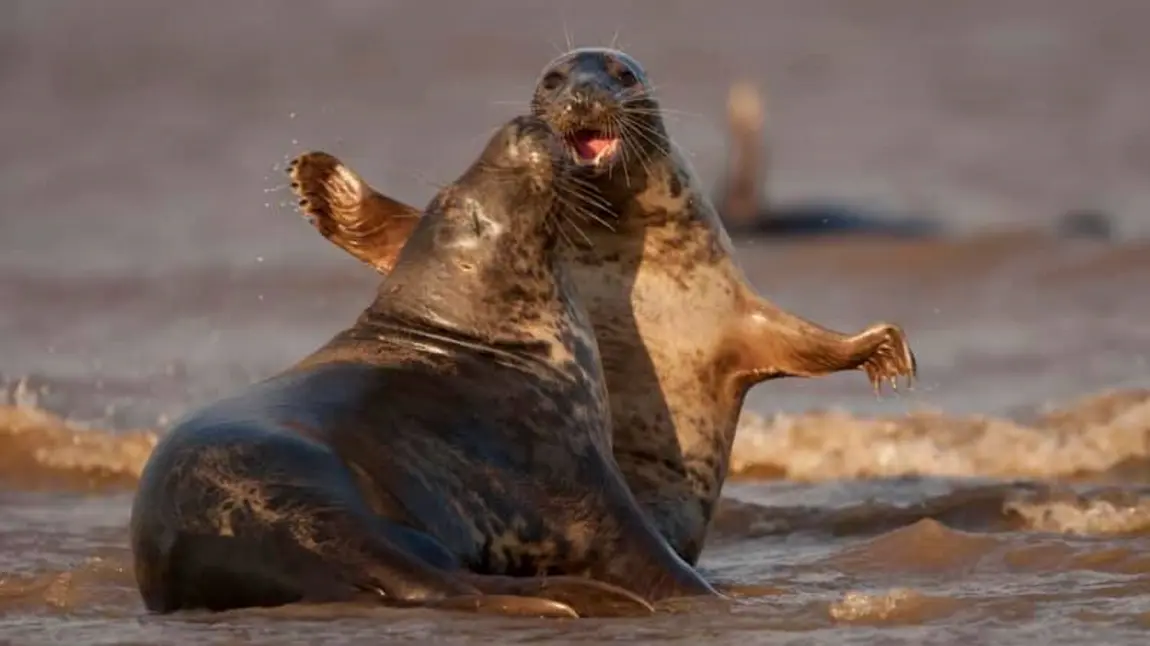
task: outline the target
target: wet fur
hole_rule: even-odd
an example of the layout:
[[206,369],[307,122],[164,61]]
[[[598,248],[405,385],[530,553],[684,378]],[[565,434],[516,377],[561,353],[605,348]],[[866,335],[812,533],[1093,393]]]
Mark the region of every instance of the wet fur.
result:
[[[848,369],[863,369],[875,385],[898,376],[913,377],[916,363],[900,327],[880,322],[855,335],[842,335],[785,312],[754,293],[735,258],[730,239],[691,168],[668,137],[647,76],[635,60],[615,50],[580,49],[558,58],[544,69],[532,100],[533,111],[564,133],[584,126],[586,121],[631,118],[628,154],[616,166],[586,171],[615,214],[614,233],[588,228],[591,243],[563,251],[563,257],[595,328],[612,409],[614,455],[631,490],[667,540],[689,563],[697,560],[726,475],[737,422],[746,391],[757,382],[787,376],[815,376]],[[376,209],[363,203],[357,217],[379,227],[402,212]],[[584,113],[566,109],[577,81],[593,88],[580,100]],[[322,165],[306,154],[294,166]],[[371,261],[380,268],[379,255]]]
[[[714,591],[672,551],[638,507],[610,454],[610,417],[596,343],[585,312],[554,253],[556,218],[540,214],[550,202],[522,187],[529,180],[551,192],[554,150],[527,150],[538,163],[501,176],[491,161],[520,147],[501,144],[502,130],[472,168],[433,200],[368,309],[355,324],[292,369],[184,418],[158,444],[143,474],[132,512],[131,535],[137,578],[147,608],[160,611],[370,598],[397,605],[477,597],[485,575],[528,577],[575,574],[622,587],[650,599]],[[552,584],[540,580],[541,597]]]

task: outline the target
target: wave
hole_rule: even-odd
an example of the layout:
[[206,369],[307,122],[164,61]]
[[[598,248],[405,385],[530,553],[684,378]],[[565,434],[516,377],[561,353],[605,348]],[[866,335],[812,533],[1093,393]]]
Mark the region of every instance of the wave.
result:
[[126,489],[134,486],[160,434],[153,430],[119,431],[103,430],[79,421],[68,420],[37,407],[34,399],[17,389],[14,405],[0,406],[0,482],[9,489],[32,490],[79,490],[84,491]]
[[[946,415],[935,411],[887,417],[863,417],[839,410],[763,417],[748,411],[742,415],[731,462],[733,480],[781,480],[819,482],[838,479],[883,478],[915,476],[1000,478],[1150,480],[1150,390],[1127,390],[1097,394],[1026,422],[994,417]],[[12,405],[0,406],[0,482],[13,489],[83,490],[133,487],[161,433],[157,429],[111,430],[61,417],[37,406],[33,397],[17,395]]]
[[1027,423],[1008,419],[979,416],[952,416],[936,412],[919,412],[893,417],[862,418],[840,410],[797,415],[779,414],[767,419],[744,411],[730,464],[733,476],[745,478],[782,478],[812,482],[840,478],[896,477],[905,475],[1054,478],[1064,478],[1115,471],[1150,457],[1150,390],[1124,390],[1100,394],[1077,401]]
[[[749,501],[730,496],[722,500],[713,523],[712,535],[718,543],[765,537],[786,537],[801,533],[837,536],[879,535],[929,519],[958,530],[987,533],[1023,531],[1073,536],[1150,536],[1150,489],[1143,487],[1026,482],[994,483],[966,479],[948,483],[915,481],[899,480],[882,482],[883,489],[876,495],[895,494],[905,498],[908,491],[912,500],[876,500],[861,492],[849,503],[831,506],[824,500],[808,505],[779,505],[768,495]],[[808,487],[803,490],[804,496],[818,500],[819,492]],[[939,485],[952,490],[938,492]]]

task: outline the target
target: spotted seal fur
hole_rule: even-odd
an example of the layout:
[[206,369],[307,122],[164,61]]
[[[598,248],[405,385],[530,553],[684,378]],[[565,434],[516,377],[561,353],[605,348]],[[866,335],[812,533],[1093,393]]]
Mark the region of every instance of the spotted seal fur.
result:
[[520,117],[501,127],[469,170],[437,194],[407,241],[374,301],[352,326],[291,369],[184,417],[160,441],[144,469],[132,510],[131,541],[137,580],[145,605],[155,612],[369,599],[387,603],[564,616],[651,611],[648,600],[716,593],[663,539],[631,494],[610,451],[610,414],[595,337],[555,249],[566,211],[555,208],[573,194],[569,162],[552,127],[536,117]]
[[[815,377],[845,370],[863,370],[875,388],[916,377],[916,360],[902,327],[879,321],[854,334],[841,334],[784,310],[756,294],[741,269],[720,218],[685,158],[670,139],[648,76],[635,59],[614,49],[582,48],[559,57],[544,68],[531,99],[532,111],[560,131],[582,178],[597,189],[615,216],[615,230],[588,229],[589,240],[561,251],[591,318],[599,342],[613,416],[613,452],[631,489],[669,543],[691,564],[697,561],[727,473],[733,440],[745,393],[756,383],[783,377]],[[301,207],[328,239],[385,273],[417,211],[376,191],[355,172],[329,153],[313,152],[298,156],[287,168]],[[358,236],[354,252],[346,242],[351,231],[373,232]]]

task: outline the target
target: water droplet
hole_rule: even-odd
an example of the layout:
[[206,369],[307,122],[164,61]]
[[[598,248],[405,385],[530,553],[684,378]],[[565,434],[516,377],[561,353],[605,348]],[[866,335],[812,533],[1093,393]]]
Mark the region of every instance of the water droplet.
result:
[[264,261],[264,257],[262,256],[257,256],[256,261],[258,262],[256,263],[261,263]]
[[298,139],[292,139],[291,141],[292,145],[298,145],[299,143]]
[[257,296],[259,301],[263,301],[264,300],[264,296],[265,295],[261,294]]
[[291,112],[289,115],[289,119],[293,119],[296,118],[296,112]]

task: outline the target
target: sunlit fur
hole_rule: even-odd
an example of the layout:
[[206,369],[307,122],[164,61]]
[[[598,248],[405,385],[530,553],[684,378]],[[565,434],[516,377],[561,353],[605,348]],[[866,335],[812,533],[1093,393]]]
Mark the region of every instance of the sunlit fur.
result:
[[[739,266],[728,235],[688,161],[669,138],[652,83],[634,58],[613,49],[589,48],[565,52],[542,71],[531,100],[531,110],[565,136],[587,127],[620,136],[619,154],[595,166],[577,162],[581,188],[594,192],[595,214],[608,220],[613,228],[586,227],[583,242],[560,250],[591,318],[599,344],[612,409],[614,454],[633,492],[669,543],[689,562],[697,561],[724,481],[743,398],[749,388],[765,380],[790,376],[810,377],[861,368],[876,386],[915,374],[915,361],[902,329],[890,323],[876,323],[853,336],[835,332],[790,313],[756,294]],[[366,200],[359,218],[376,222],[390,220],[396,212],[374,210]],[[379,268],[387,249],[370,261]]]

